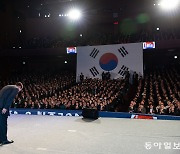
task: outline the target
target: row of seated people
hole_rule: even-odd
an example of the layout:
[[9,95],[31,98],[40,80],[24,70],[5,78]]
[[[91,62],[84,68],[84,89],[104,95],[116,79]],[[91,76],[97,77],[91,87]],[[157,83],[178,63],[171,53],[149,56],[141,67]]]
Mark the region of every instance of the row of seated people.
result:
[[22,81],[24,85],[23,89],[16,98],[13,103],[12,108],[20,108],[43,109],[70,109],[75,110],[73,109],[91,108],[97,109],[101,111],[115,111],[114,106],[121,97],[121,93],[126,87],[128,83],[127,79],[106,80],[96,79],[84,79],[83,82],[77,83],[75,81],[75,77],[70,74],[63,75],[65,74],[57,74],[55,75],[37,75],[23,76],[15,79],[10,82],[3,82],[3,85],[15,83],[13,82],[18,81]]
[[135,112],[139,113],[154,114],[161,114],[176,115],[180,115],[180,74],[178,69],[172,68],[174,69],[166,70],[165,69],[161,70],[151,71],[146,74],[144,78],[139,79],[138,84],[137,90],[135,94],[135,96],[131,102],[130,101],[129,109],[128,109],[130,113]]
[[[128,85],[128,78],[122,79],[110,80],[90,79],[86,79],[79,83],[75,83],[75,76],[72,74],[67,73],[63,74],[47,74],[37,75],[33,74],[16,77],[8,81],[1,82],[1,86],[14,83],[17,81],[22,81],[24,84],[24,88],[22,92],[17,96],[13,103],[12,107],[17,108],[45,109],[73,109],[92,108],[97,109],[101,111],[115,111],[114,104],[121,100],[122,92],[126,90]],[[179,80],[179,74],[177,70],[173,69],[169,71],[156,71],[146,74],[144,78],[139,78],[138,85],[135,97],[131,102],[129,108],[129,112],[133,112],[153,114],[166,114],[179,115],[180,104],[179,102],[180,94],[179,90],[180,86]]]
[[17,81],[21,81],[23,83],[24,87],[22,91],[19,94],[16,99],[20,100],[23,104],[24,101],[31,100],[35,101],[35,98],[42,99],[45,97],[51,97],[55,94],[54,93],[58,94],[62,91],[69,88],[74,85],[75,85],[75,78],[74,74],[68,72],[58,73],[54,74],[53,72],[49,73],[37,73],[23,74],[17,75],[17,73],[13,74],[11,78],[7,78],[6,80],[2,80],[0,83],[0,89],[4,86],[9,84],[13,84],[17,82]]
[[120,33],[116,34],[110,33],[98,33],[91,35],[93,34],[85,34],[87,35],[80,37],[81,36],[77,36],[71,39],[66,40],[62,38],[56,38],[56,39],[49,37],[35,37],[27,41],[23,42],[14,43],[10,46],[20,46],[23,48],[54,48],[72,46],[79,46],[96,45],[115,44],[128,43],[141,42],[146,41],[150,41],[167,40],[180,39],[180,34],[178,33],[175,32],[177,31],[170,29],[166,29],[168,30],[153,31],[149,31],[143,30],[137,33],[132,34],[126,33]]
[[169,101],[165,106],[163,102],[159,102],[159,105],[158,106],[154,106],[151,102],[150,105],[145,107],[144,103],[141,102],[136,108],[136,103],[135,101],[131,101],[129,108],[129,113],[138,113],[149,114],[153,114],[170,115],[175,115],[180,116],[180,102],[178,101],[172,103]]

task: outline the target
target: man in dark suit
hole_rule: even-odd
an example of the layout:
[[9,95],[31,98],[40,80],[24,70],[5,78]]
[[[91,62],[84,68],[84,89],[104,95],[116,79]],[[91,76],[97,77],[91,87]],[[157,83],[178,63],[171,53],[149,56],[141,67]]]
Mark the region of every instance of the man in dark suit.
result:
[[9,144],[15,142],[13,141],[9,141],[7,138],[7,119],[9,115],[9,109],[13,101],[16,96],[23,88],[23,84],[20,82],[19,82],[14,85],[8,85],[2,88],[0,92],[0,145]]

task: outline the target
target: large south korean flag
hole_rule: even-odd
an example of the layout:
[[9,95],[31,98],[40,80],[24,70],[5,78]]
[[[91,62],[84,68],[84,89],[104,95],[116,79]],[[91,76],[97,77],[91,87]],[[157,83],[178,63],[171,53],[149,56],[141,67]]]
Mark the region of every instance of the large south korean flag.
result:
[[79,76],[82,72],[83,73],[85,77],[92,78],[102,78],[102,72],[108,72],[108,70],[111,74],[111,78],[114,79],[122,77],[126,76],[125,75],[126,71],[133,72],[135,72],[141,75],[143,75],[143,52],[142,43],[131,43],[129,44],[121,44],[109,45],[91,46],[77,47],[77,81],[79,80]]

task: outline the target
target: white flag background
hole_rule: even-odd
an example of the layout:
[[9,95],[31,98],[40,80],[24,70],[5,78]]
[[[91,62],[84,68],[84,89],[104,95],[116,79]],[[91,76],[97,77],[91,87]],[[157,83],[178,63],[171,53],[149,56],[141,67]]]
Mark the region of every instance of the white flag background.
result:
[[143,76],[143,47],[142,43],[132,43],[128,44],[121,44],[109,45],[91,46],[77,47],[77,71],[76,78],[77,76],[77,81],[79,81],[79,76],[82,72],[84,75],[84,77],[93,78],[102,78],[102,74],[103,70],[105,72],[109,71],[111,74],[111,78],[114,79],[124,76],[126,71],[133,72],[135,72]]

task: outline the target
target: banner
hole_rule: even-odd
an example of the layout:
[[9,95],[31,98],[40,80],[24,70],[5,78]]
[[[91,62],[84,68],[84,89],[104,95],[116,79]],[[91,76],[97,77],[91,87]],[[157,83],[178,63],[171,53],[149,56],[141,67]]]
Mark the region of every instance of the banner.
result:
[[10,114],[19,115],[17,114],[33,115],[39,115],[46,116],[44,115],[55,116],[81,116],[82,112],[81,110],[55,110],[39,109],[40,110],[36,109],[11,109],[10,112]]
[[135,72],[140,75],[143,75],[143,47],[142,43],[132,43],[128,44],[121,44],[109,45],[91,46],[77,47],[77,81],[79,81],[79,77],[82,72],[84,76],[84,77],[93,78],[101,78],[102,76],[102,72],[110,72],[111,76],[112,79],[116,79],[122,77],[124,77],[127,71],[131,72]]
[[[19,115],[19,114],[26,115],[31,115],[48,116],[57,116],[64,117],[62,116],[77,117],[81,117],[82,115],[82,110],[66,110],[48,109],[21,109],[11,108],[10,110],[10,114]],[[180,120],[180,116],[161,115],[157,115],[139,114],[137,112],[137,114],[125,112],[115,112],[99,111],[99,117],[114,118],[120,118],[143,119],[149,119],[166,120]]]
[[148,115],[131,115],[131,119],[152,119],[157,120],[157,117],[156,116]]

